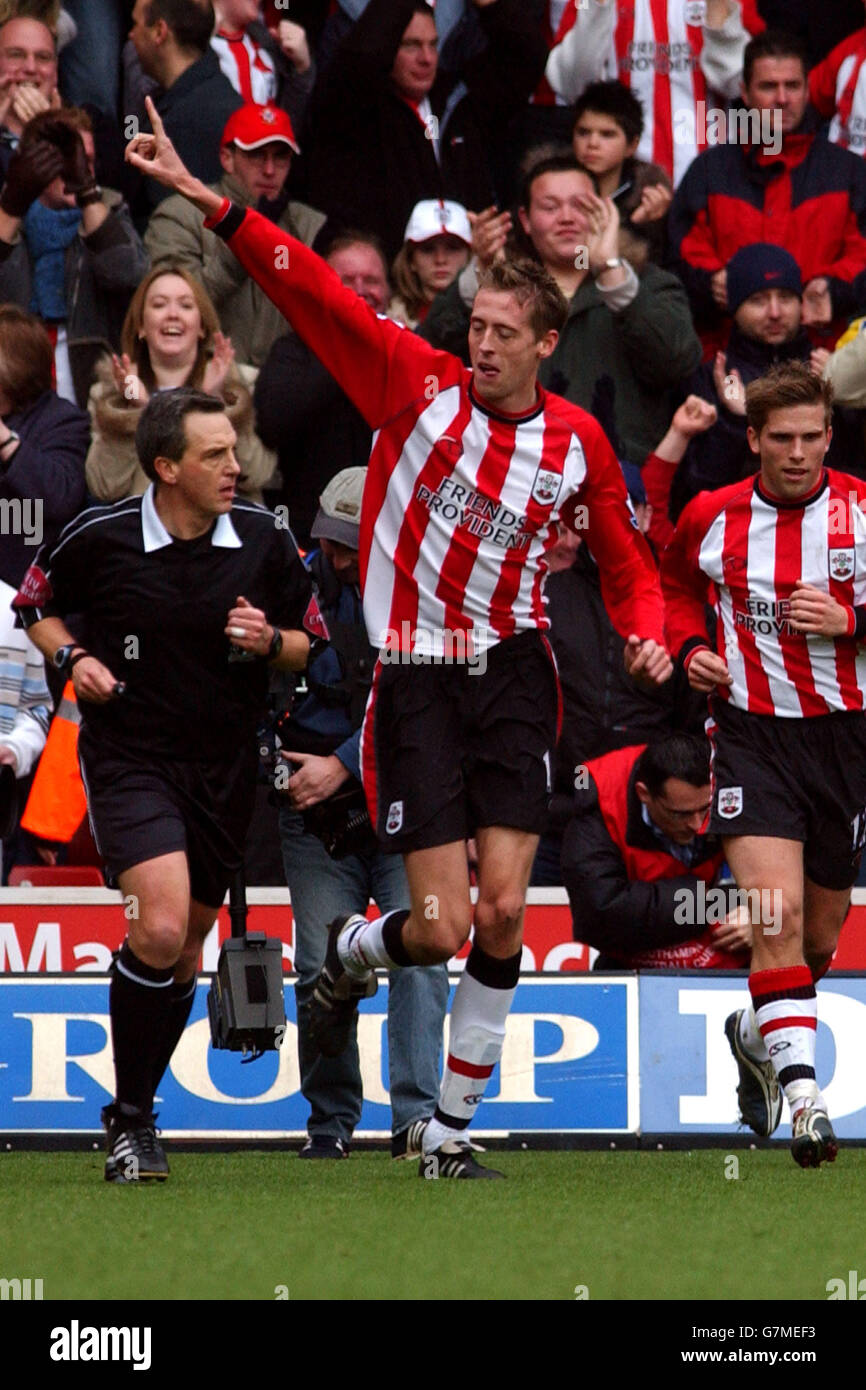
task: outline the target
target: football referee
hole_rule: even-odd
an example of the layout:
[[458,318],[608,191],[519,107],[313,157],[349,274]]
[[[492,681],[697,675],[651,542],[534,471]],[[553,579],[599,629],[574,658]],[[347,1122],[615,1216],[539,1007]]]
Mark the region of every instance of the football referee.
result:
[[[266,509],[234,499],[239,467],[234,451],[236,437],[221,400],[184,387],[152,396],[137,427],[136,446],[151,485],[145,495],[86,510],[67,525],[52,548],[42,547],[14,602],[35,644],[74,684],[81,714],[79,754],[95,841],[128,904],[129,930],[112,974],[110,1005],[117,1099],[101,1113],[107,1134],[106,1180],[117,1182],[166,1178],[169,1169],[154,1127],[153,1096],[192,1009],[199,952],[241,859],[254,799],[257,764],[256,725],[264,704],[271,667],[303,670],[311,647],[302,625],[314,592],[289,531]],[[63,620],[68,613],[84,615],[83,645],[75,644]]]

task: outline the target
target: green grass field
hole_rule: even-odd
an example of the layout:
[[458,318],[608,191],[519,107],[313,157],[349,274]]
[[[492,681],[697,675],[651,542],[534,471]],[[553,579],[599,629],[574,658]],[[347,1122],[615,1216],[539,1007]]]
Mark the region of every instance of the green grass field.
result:
[[486,1160],[507,1172],[507,1183],[422,1182],[413,1164],[393,1164],[385,1154],[356,1154],[344,1163],[301,1163],[294,1153],[170,1154],[172,1176],[164,1186],[116,1188],[102,1182],[102,1155],[37,1153],[0,1155],[0,1276],[43,1277],[45,1299],[272,1299],[282,1284],[292,1299],[575,1299],[575,1285],[586,1285],[590,1299],[826,1299],[826,1280],[866,1268],[866,1239],[862,1219],[866,1150],[843,1150],[835,1166],[801,1172],[785,1152],[738,1151],[739,1178],[726,1178],[726,1151],[490,1153]]

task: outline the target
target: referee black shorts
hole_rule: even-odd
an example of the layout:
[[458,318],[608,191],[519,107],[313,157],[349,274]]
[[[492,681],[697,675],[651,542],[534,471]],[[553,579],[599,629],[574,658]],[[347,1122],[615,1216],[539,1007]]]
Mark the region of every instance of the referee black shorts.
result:
[[402,853],[467,839],[480,827],[503,826],[539,834],[545,829],[551,785],[550,772],[560,721],[559,684],[551,649],[542,634],[532,630],[502,641],[487,652],[484,670],[463,663],[377,664],[363,729],[362,768],[370,815],[384,850]]
[[713,800],[708,829],[720,835],[782,838],[804,842],[804,872],[814,883],[827,889],[844,890],[856,881],[866,830],[866,716],[858,712],[843,712],[808,718],[786,718],[751,714],[714,699],[709,732],[713,748],[712,767]]
[[257,757],[255,746],[238,750],[234,760],[215,763],[183,762],[157,757],[142,760],[100,738],[92,738],[83,726],[79,732],[78,751],[93,836],[111,881],[135,865],[178,850],[187,855],[192,899],[215,909],[221,905],[232,877],[241,864],[255,796]]

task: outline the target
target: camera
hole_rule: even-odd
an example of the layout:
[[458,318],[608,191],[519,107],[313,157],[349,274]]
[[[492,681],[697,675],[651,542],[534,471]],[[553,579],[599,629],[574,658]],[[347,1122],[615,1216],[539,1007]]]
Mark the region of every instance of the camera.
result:
[[207,1006],[213,1047],[251,1054],[243,1060],[251,1061],[281,1046],[286,1031],[286,1019],[284,1002],[281,940],[259,933],[246,933],[247,912],[243,869],[234,874],[230,887],[229,911],[233,933],[222,945],[217,968],[207,996]]

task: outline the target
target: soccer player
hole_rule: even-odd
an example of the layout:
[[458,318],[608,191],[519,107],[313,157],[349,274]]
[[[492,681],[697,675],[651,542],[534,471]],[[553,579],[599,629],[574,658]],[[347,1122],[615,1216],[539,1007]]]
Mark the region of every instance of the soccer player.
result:
[[473,946],[452,1007],[450,1045],[438,1107],[423,1136],[422,1176],[470,1178],[497,1176],[476,1163],[465,1134],[501,1051],[507,1016],[519,977],[525,892],[546,809],[557,724],[558,684],[544,629],[544,554],[557,540],[559,522],[585,528],[613,620],[627,641],[623,659],[634,676],[660,685],[673,670],[662,638],[662,600],[648,549],[633,523],[620,469],[599,425],[583,411],[538,387],[538,364],[553,352],[567,308],[544,269],[532,263],[494,267],[482,281],[469,328],[473,370],[369,309],[319,258],[254,212],[235,208],[188,173],[155,120],[155,136],[135,137],[128,146],[128,159],[190,199],[272,298],[376,431],[361,513],[360,564],[368,635],[380,653],[363,729],[362,768],[370,813],[383,845],[405,856],[412,908],[374,920],[355,916],[332,923],[326,960],[311,1003],[313,1027],[325,1056],[342,1053],[360,998],[375,991],[374,971],[447,961],[462,947],[473,923],[464,841],[476,835],[480,883]]
[[[701,493],[685,508],[663,561],[662,572],[671,645],[686,665],[690,684],[711,695],[714,794],[708,829],[722,835],[727,860],[741,890],[760,890],[751,900],[781,904],[781,923],[753,910],[752,1008],[729,1016],[725,1029],[740,1072],[738,1092],[743,1119],[760,1135],[772,1134],[781,1117],[780,1087],[791,1108],[793,1158],[805,1168],[836,1159],[837,1143],[815,1075],[816,982],[828,967],[850,902],[866,831],[866,722],[863,717],[866,664],[860,645],[866,632],[866,486],[858,480],[826,469],[823,460],[830,443],[831,389],[804,364],[788,362],[748,385],[746,393],[749,446],[761,462],[757,476],[712,493]],[[714,592],[719,631],[716,652],[707,642],[703,607],[709,588]]]
[[[86,510],[67,525],[54,545],[42,547],[22,583],[16,605],[35,644],[74,685],[82,720],[78,748],[94,839],[126,901],[130,932],[113,967],[109,1000],[116,1075],[116,1100],[101,1113],[107,1132],[106,1180],[119,1183],[168,1177],[168,1165],[154,1128],[153,1095],[190,1015],[199,953],[242,857],[255,791],[257,764],[256,726],[267,694],[269,666],[301,670],[311,647],[302,624],[312,600],[312,585],[289,533],[268,510],[233,499],[240,468],[234,452],[236,437],[221,400],[187,387],[155,393],[143,412],[135,435],[140,461],[152,484],[145,495]],[[63,621],[68,613],[85,615],[87,646],[75,642]]]

